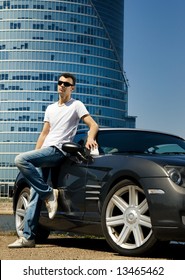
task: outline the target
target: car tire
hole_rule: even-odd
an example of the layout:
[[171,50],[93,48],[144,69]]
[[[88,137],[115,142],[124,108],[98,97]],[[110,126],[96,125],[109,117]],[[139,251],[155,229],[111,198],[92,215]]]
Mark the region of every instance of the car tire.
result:
[[[18,197],[15,210],[15,225],[17,234],[19,237],[23,236],[24,220],[25,214],[29,203],[30,197],[30,191],[29,187],[24,187],[21,191]],[[36,237],[36,242],[39,243],[41,242],[42,243],[47,239],[50,233],[51,232],[43,227],[39,223],[38,225]]]
[[140,256],[144,255],[154,249],[158,242],[154,236],[152,229],[151,219],[150,218],[149,209],[145,194],[143,190],[140,186],[129,180],[122,180],[114,186],[108,194],[105,200],[102,210],[102,226],[104,235],[108,244],[117,252],[122,255],[131,256]]
[[28,187],[24,187],[21,191],[18,197],[15,210],[15,225],[17,234],[19,237],[23,236],[24,220],[26,209],[27,209],[30,197],[30,189]]

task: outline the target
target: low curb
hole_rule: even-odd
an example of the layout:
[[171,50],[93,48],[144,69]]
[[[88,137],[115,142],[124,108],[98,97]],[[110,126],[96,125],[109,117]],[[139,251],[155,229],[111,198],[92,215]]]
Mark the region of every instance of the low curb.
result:
[[11,198],[0,198],[0,230],[1,232],[6,231],[15,231],[15,222],[13,213],[12,200]]
[[6,231],[15,231],[15,224],[14,215],[8,214],[0,214],[0,230],[1,232]]

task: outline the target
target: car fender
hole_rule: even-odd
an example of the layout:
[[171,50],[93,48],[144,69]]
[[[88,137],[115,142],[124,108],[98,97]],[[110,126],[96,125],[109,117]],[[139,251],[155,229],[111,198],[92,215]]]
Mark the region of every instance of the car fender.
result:
[[[102,182],[102,191],[103,195],[106,195],[115,184],[121,180],[125,178],[125,179],[129,179],[133,181],[138,183],[144,190],[145,192],[147,191],[145,187],[146,186],[142,186],[142,178],[167,178],[168,176],[166,172],[163,167],[159,164],[146,158],[130,156],[113,155],[109,155],[103,158],[106,163],[106,167],[104,163],[104,165],[107,170],[106,177]],[[102,160],[95,159],[94,163],[92,164],[96,166],[96,169],[99,165],[100,166],[100,170],[102,165],[103,165]],[[91,169],[92,171],[92,166]]]

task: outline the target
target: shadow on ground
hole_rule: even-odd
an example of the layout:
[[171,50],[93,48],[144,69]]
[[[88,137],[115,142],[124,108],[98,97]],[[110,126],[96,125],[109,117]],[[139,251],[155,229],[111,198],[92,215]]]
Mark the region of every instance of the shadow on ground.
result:
[[[62,237],[58,236],[54,238],[53,239],[51,234],[50,238],[45,241],[45,245],[47,242],[47,244],[54,245],[66,248],[77,248],[102,252],[114,253],[112,254],[119,255],[113,251],[113,250],[107,243],[104,239],[97,238],[75,237]],[[164,246],[160,246],[157,250],[157,251],[144,257],[146,260],[146,257],[150,259],[150,258],[155,259],[162,259],[181,260],[185,260],[185,243],[179,242],[180,243],[174,242],[169,243],[171,244],[165,244]]]

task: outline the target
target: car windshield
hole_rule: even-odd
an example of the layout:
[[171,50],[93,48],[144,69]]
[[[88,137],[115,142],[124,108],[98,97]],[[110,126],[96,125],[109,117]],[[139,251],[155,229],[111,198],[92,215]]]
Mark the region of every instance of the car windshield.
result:
[[171,135],[155,132],[144,131],[132,130],[121,130],[110,130],[105,131],[99,131],[97,139],[99,147],[100,154],[126,153],[133,154],[181,154],[185,153],[185,141],[179,137]]

